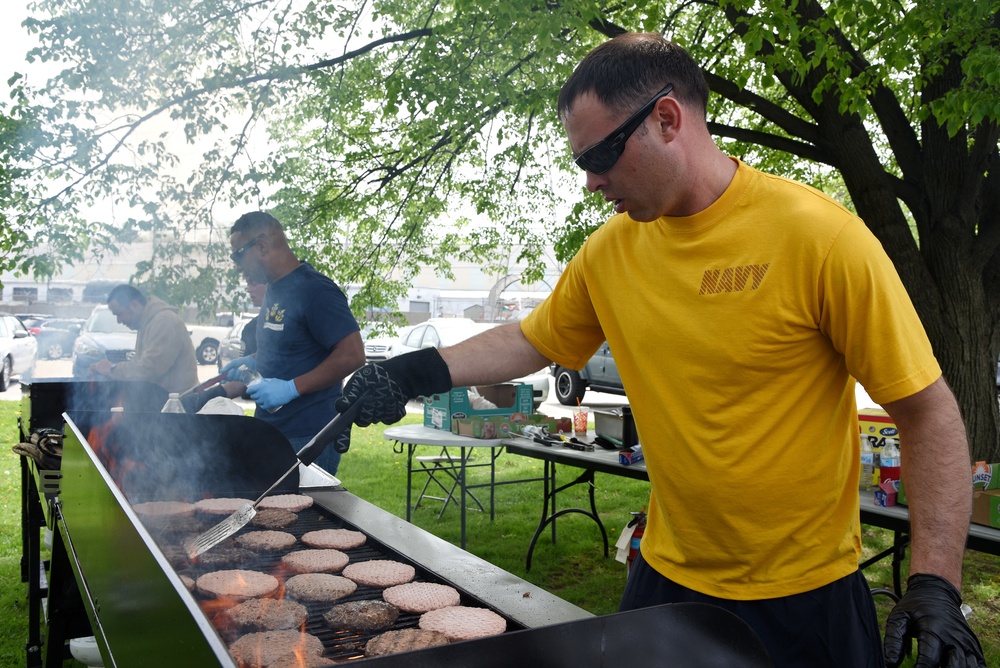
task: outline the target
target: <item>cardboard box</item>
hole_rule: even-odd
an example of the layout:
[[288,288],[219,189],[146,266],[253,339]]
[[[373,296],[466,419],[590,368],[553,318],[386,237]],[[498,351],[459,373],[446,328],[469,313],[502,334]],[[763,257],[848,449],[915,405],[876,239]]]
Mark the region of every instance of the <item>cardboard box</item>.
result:
[[874,494],[874,500],[876,505],[886,507],[893,506],[897,504],[898,491],[896,485],[897,481],[887,481],[881,483]]
[[996,528],[1000,528],[1000,490],[996,489],[978,491],[974,493],[973,502],[972,522]]
[[867,408],[858,410],[860,433],[868,436],[876,453],[880,453],[886,438],[899,438],[899,432],[892,420],[884,410]]
[[494,439],[508,437],[512,430],[512,422],[509,416],[474,416],[470,418],[452,418],[452,432],[458,435],[479,439]]
[[446,393],[424,397],[424,426],[451,431],[453,419],[493,416],[510,416],[515,413],[522,413],[526,415],[532,413],[533,389],[530,384],[500,384],[489,386],[477,386],[478,394],[498,407],[494,409],[474,409],[470,400],[467,387],[457,387]]

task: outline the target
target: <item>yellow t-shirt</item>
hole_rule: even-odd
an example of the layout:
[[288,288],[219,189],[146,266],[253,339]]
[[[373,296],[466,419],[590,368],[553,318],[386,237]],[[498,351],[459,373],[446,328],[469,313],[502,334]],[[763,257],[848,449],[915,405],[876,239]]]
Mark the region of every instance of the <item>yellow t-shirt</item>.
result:
[[580,369],[606,337],[613,352],[634,414],[652,486],[648,522],[641,547],[644,558],[656,571],[688,588],[728,599],[762,599],[801,593],[829,583],[856,570],[860,553],[858,428],[853,378],[859,379],[874,400],[883,403],[906,397],[930,385],[941,373],[920,322],[889,258],[860,219],[821,193],[799,183],[764,174],[741,163],[731,184],[721,198],[697,215],[640,223],[618,214],[591,235],[562,276],[551,296],[522,322],[522,331],[537,349],[558,364]]

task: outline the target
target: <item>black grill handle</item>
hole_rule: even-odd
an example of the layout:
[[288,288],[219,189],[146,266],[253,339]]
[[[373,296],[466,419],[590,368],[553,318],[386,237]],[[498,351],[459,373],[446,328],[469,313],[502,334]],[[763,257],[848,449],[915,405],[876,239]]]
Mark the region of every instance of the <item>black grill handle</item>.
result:
[[332,420],[305,445],[300,450],[297,454],[299,461],[306,466],[310,465],[329,444],[337,439],[342,433],[351,429],[354,420],[367,396],[367,392],[360,395],[346,410],[339,414]]

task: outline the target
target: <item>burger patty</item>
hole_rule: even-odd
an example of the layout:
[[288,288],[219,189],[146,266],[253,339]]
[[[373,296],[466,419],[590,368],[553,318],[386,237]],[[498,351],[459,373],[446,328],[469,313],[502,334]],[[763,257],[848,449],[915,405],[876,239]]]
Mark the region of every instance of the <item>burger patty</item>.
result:
[[282,494],[265,497],[258,506],[259,509],[279,509],[294,512],[299,512],[312,506],[314,502],[313,498],[307,495],[293,494]]
[[361,600],[348,602],[336,605],[324,615],[324,619],[331,628],[338,630],[344,630],[362,632],[380,631],[389,627],[396,622],[399,616],[399,609],[392,605],[383,601],[373,600]]
[[196,587],[199,592],[212,597],[223,597],[238,601],[270,595],[278,589],[279,581],[271,575],[255,571],[243,570],[221,570],[202,575],[196,581]]
[[285,550],[292,546],[297,542],[295,536],[287,532],[270,530],[260,530],[245,533],[236,537],[235,542],[241,547],[260,552],[275,552]]
[[416,576],[414,567],[403,563],[390,560],[371,560],[369,561],[352,563],[344,569],[343,575],[357,583],[377,587],[388,587],[409,582]]
[[258,511],[256,515],[251,519],[250,524],[253,526],[265,529],[281,529],[289,527],[298,520],[298,516],[293,512],[281,509],[270,508]]
[[293,576],[286,581],[286,594],[298,600],[308,602],[332,602],[350,595],[356,590],[357,586],[354,582],[344,577],[323,573],[307,573]]
[[449,643],[447,636],[435,631],[413,628],[387,631],[369,640],[364,649],[365,657],[375,657],[428,648]]
[[230,645],[229,651],[241,666],[268,667],[287,656],[294,656],[298,653],[304,656],[320,656],[324,650],[322,641],[315,636],[295,630],[279,630],[251,633],[243,636]]
[[247,600],[227,610],[224,614],[236,627],[240,632],[255,631],[266,631],[292,629],[300,629],[306,622],[308,615],[307,609],[301,604],[286,599],[257,598]]
[[345,553],[332,549],[311,549],[291,552],[284,555],[281,560],[283,564],[287,566],[293,571],[297,573],[340,572],[348,563],[350,558]]
[[343,550],[359,547],[366,542],[366,536],[362,532],[343,529],[325,529],[323,530],[311,531],[303,534],[301,541],[308,546],[318,548],[329,548]]
[[319,655],[310,655],[301,657],[294,655],[287,655],[268,665],[268,668],[323,668],[338,665],[335,661],[331,660]]
[[387,588],[383,592],[384,600],[394,605],[404,612],[413,613],[422,613],[441,608],[460,605],[460,594],[455,588],[448,585],[425,582],[411,582]]
[[250,499],[221,497],[215,498],[202,499],[194,504],[196,511],[211,515],[229,515],[234,513],[245,505],[254,503]]
[[231,542],[217,546],[203,553],[197,557],[197,562],[203,566],[216,567],[231,566],[251,562],[257,558],[257,553],[252,550],[242,547]]
[[503,633],[506,629],[506,619],[488,609],[462,606],[451,606],[430,611],[421,615],[418,624],[421,629],[437,631],[443,634],[452,642],[484,637]]
[[195,509],[194,504],[177,501],[152,501],[134,505],[133,509],[136,513],[145,518],[155,517],[156,518],[168,518],[185,517],[193,515]]

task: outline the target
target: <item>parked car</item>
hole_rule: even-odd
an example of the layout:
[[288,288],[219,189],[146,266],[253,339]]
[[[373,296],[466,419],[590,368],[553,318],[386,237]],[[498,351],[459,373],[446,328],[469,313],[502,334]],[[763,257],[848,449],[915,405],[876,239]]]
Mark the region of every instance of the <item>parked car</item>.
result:
[[[479,323],[467,318],[432,318],[411,328],[402,334],[392,346],[392,356],[431,347],[442,348],[456,344],[484,331],[497,326],[497,323]],[[548,373],[543,369],[535,373],[512,381],[518,383],[527,383],[533,385],[533,403],[536,408],[548,398],[549,390],[549,382]]]
[[243,314],[238,317],[230,312],[222,312],[217,315],[212,325],[187,325],[188,330],[191,335],[196,357],[199,364],[218,364],[219,351],[222,342],[239,322],[244,322],[248,319],[253,317],[253,314]]
[[243,356],[245,353],[242,335],[245,326],[253,320],[253,316],[245,314],[236,321],[219,343],[218,352],[216,360],[217,366],[220,371],[227,364],[231,361]]
[[625,391],[608,343],[604,342],[582,370],[578,371],[554,364],[550,367],[555,380],[554,384],[556,397],[561,404],[571,406],[576,405],[582,400],[587,389],[615,394],[624,395]]
[[20,377],[32,369],[36,360],[38,343],[19,319],[13,315],[4,313],[0,317],[0,391],[6,391],[14,377]]
[[21,314],[16,314],[15,316],[31,334],[36,334],[44,321],[52,317],[50,314],[28,313],[23,313]]
[[367,362],[375,362],[384,361],[396,355],[395,348],[401,341],[414,327],[405,327],[400,330],[398,336],[388,336],[382,337],[366,338],[364,342],[365,354]]
[[74,378],[90,379],[91,374],[89,370],[90,365],[105,357],[114,364],[135,357],[136,332],[119,323],[116,317],[106,305],[97,305],[84,324],[73,346],[72,365]]
[[70,356],[75,342],[86,320],[77,318],[51,318],[42,322],[35,335],[38,345],[39,356],[44,359],[58,359]]

